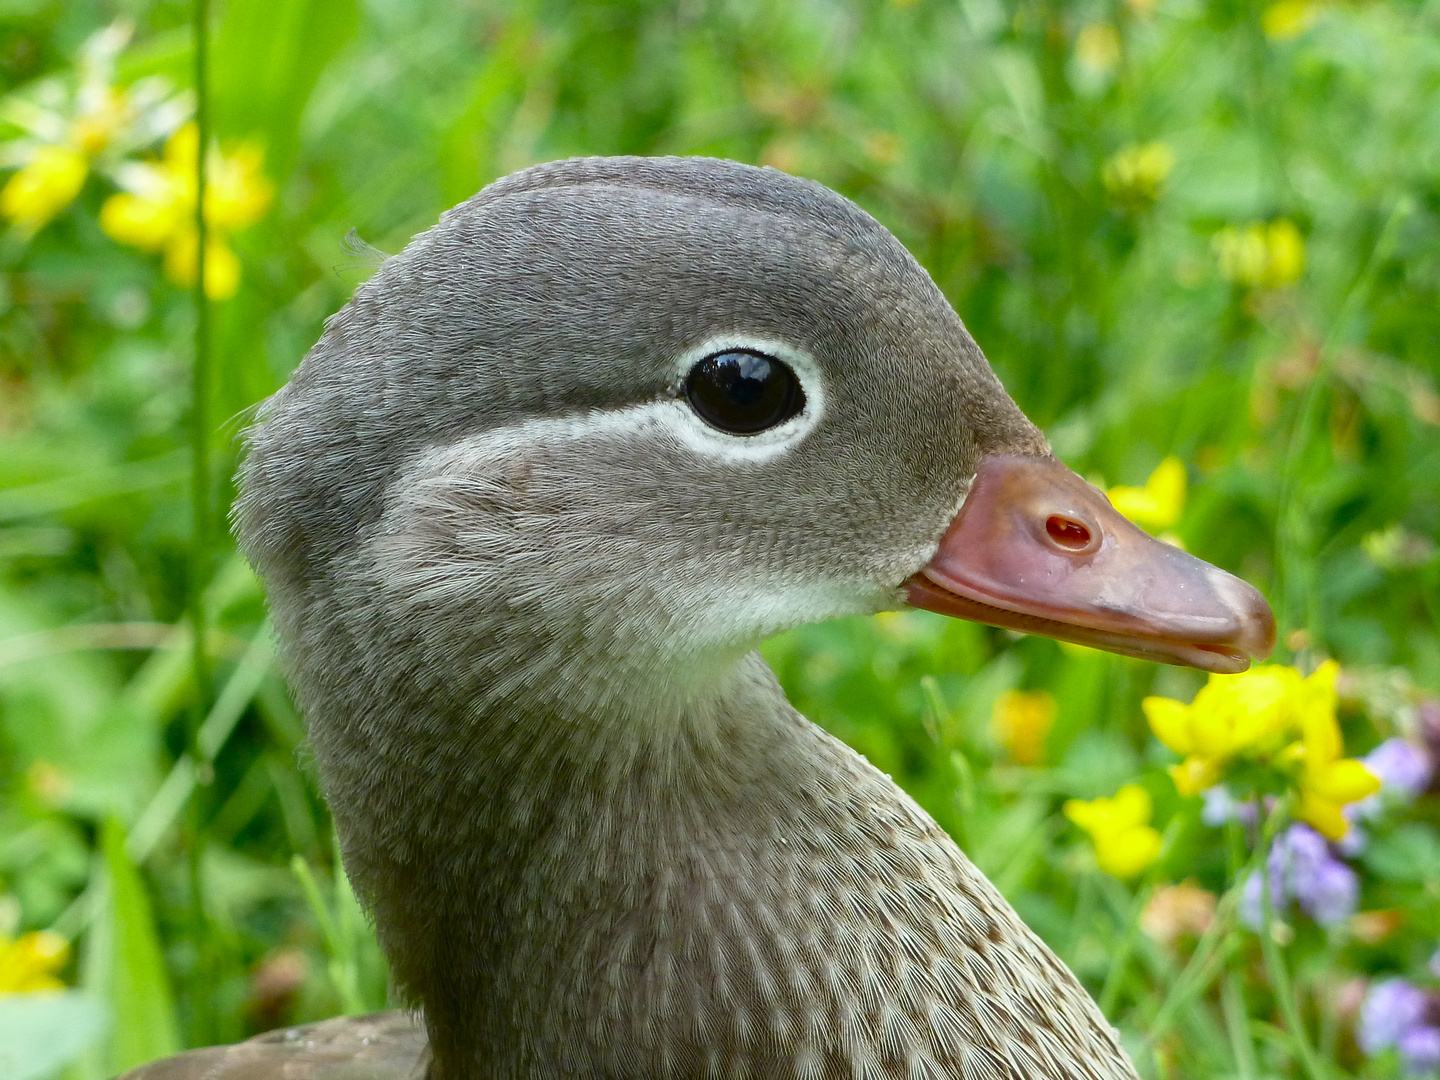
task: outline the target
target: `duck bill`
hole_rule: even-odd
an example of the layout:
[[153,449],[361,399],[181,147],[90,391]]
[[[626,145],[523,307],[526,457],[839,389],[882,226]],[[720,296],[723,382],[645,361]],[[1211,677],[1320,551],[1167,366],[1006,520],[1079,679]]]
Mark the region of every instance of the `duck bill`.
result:
[[996,455],[983,458],[963,506],[945,533],[931,562],[906,583],[909,605],[973,621],[1056,638],[1130,656],[1227,673],[1239,672],[1271,653],[1275,638],[1275,620],[1267,603],[1250,584],[1150,536],[1119,514],[1101,492],[1052,457]]

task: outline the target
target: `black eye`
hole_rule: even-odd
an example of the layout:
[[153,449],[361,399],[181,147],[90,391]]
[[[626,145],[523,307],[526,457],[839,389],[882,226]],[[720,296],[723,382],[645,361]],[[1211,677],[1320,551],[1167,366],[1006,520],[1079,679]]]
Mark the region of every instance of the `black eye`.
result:
[[778,360],[755,352],[728,351],[707,357],[693,367],[686,379],[685,392],[689,404],[700,417],[714,427],[733,434],[748,435],[762,432],[798,414],[804,406],[805,398],[798,379],[790,368]]

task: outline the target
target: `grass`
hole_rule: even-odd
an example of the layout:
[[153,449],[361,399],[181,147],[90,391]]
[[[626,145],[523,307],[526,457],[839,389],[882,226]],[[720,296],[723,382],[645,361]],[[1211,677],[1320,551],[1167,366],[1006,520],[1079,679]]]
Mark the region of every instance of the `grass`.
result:
[[[349,230],[388,253],[489,180],[530,163],[578,153],[719,154],[812,176],[856,200],[902,237],[954,304],[1013,394],[1071,466],[1109,484],[1138,484],[1170,454],[1186,463],[1191,491],[1174,531],[1191,551],[1253,580],[1277,607],[1285,662],[1337,658],[1348,675],[1340,718],[1352,753],[1417,729],[1427,698],[1440,693],[1440,155],[1440,4],[1419,2],[1259,6],[1232,1],[728,3],[399,3],[392,0],[229,0],[193,30],[204,3],[37,1],[0,7],[0,83],[7,94],[74,71],[83,41],[125,11],[135,32],[115,63],[121,87],[155,75],[186,88],[205,64],[200,114],[228,155],[246,139],[261,147],[275,199],[253,226],[222,232],[243,267],[238,292],[210,302],[168,278],[162,258],[112,240],[98,222],[116,184],[98,158],[77,197],[30,237],[14,226],[0,242],[0,933],[55,927],[75,946],[49,1020],[80,1039],[31,1062],[33,1076],[98,1077],[168,1050],[385,1002],[383,965],[334,859],[330,826],[303,749],[302,726],[273,663],[261,592],[220,527],[246,411],[281,383],[369,267],[341,244]],[[1266,937],[1239,925],[1235,884],[1260,855],[1200,821],[1198,800],[1178,797],[1139,706],[1150,692],[1189,701],[1197,675],[915,614],[804,628],[765,647],[794,702],[907,786],[1107,1007],[1145,1077],[1389,1077],[1403,1068],[1393,1053],[1365,1056],[1355,1042],[1355,1007],[1366,981],[1401,976],[1432,987],[1426,964],[1440,939],[1440,803],[1427,795],[1380,820],[1360,856],[1359,915],[1326,929],[1291,908]],[[1146,879],[1125,883],[1098,870],[1089,843],[1060,813],[1065,799],[1107,796],[1131,781],[1146,788],[1168,845]],[[1048,691],[1058,707],[1038,760],[1022,765],[991,726],[996,700],[1011,688]],[[1139,922],[1143,892],[1187,880],[1222,898],[1208,930],[1157,937]],[[1244,247],[1247,228],[1292,222],[1303,252]],[[1171,165],[1126,174],[1116,164],[1128,150],[1160,143]]]

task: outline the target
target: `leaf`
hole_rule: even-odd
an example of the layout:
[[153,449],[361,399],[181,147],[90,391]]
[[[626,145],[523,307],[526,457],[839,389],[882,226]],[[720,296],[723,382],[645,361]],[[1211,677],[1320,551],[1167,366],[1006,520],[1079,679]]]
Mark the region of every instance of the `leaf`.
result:
[[126,854],[124,832],[113,819],[104,826],[102,843],[109,897],[104,944],[108,947],[103,958],[103,987],[115,1020],[108,1062],[111,1072],[119,1072],[178,1051],[180,1047],[173,997],[152,912],[152,906],[142,878]]
[[274,177],[288,174],[297,143],[300,116],[322,69],[354,34],[358,24],[356,0],[235,0],[228,5],[215,45],[212,82],[217,128],[223,136],[262,135],[266,142],[267,170]]
[[79,1057],[106,1029],[107,1015],[104,1004],[79,990],[57,993],[0,995],[0,1076],[7,1080],[38,1080],[52,1075],[63,1066]]
[[1139,764],[1134,750],[1126,738],[1118,732],[1090,729],[1079,733],[1067,751],[1060,768],[1056,770],[1057,786],[1066,794],[1079,798],[1091,798],[1112,793],[1136,775]]
[[1440,839],[1432,828],[1416,823],[1399,826],[1392,834],[1374,838],[1364,853],[1364,860],[1368,868],[1380,878],[1393,881],[1420,882],[1440,882]]
[[533,77],[535,64],[527,63],[527,51],[532,51],[534,32],[529,20],[524,14],[513,16],[499,33],[485,63],[472,80],[463,109],[445,136],[442,157],[444,200],[451,202],[467,198],[498,172],[497,150],[525,91],[527,78]]

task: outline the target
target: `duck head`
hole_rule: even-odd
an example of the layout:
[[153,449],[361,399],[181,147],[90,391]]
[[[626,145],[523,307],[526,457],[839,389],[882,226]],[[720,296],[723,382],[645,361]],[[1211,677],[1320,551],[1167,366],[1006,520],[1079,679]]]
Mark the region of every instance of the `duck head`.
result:
[[[1212,670],[1239,670],[1274,637],[1269,609],[1251,587],[1139,532],[1053,457],[925,271],[879,223],[821,185],[717,159],[615,159],[559,161],[504,178],[448,213],[361,286],[251,430],[235,518],[242,546],[262,575],[350,870],[401,983],[424,1002],[440,1076],[689,1076],[720,1069],[730,1076],[923,1076],[891,1056],[903,1033],[909,1062],[931,1053],[938,1075],[992,1074],[1131,1076],[1110,1030],[1078,987],[935,826],[894,785],[793,712],[753,647],[766,636],[803,623],[912,605]],[[860,987],[895,1020],[887,1035],[833,1025],[868,1015],[845,988]],[[935,953],[913,980],[873,980],[922,942]],[[937,1047],[933,1009],[944,1006],[960,1035]],[[986,1029],[1024,1033],[1038,1016],[1053,1026],[1039,1043]]]
[[537,666],[566,667],[566,694],[609,693],[635,668],[664,685],[718,671],[766,636],[803,622],[911,605],[1141,656],[1234,672],[1271,648],[1274,620],[1250,586],[1142,533],[1051,455],[1045,439],[1007,396],[976,345],[928,275],[883,227],[826,188],[776,172],[707,159],[587,159],[536,167],[491,185],[387,262],[342,311],[252,434],[237,517],[243,542],[266,579],[287,640],[304,641],[317,605],[350,588],[380,591],[351,600],[377,622],[405,627],[395,647],[441,650],[418,666],[446,669],[482,626],[509,679],[536,685]]

